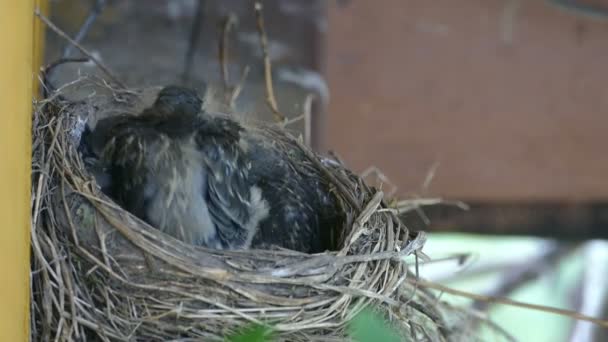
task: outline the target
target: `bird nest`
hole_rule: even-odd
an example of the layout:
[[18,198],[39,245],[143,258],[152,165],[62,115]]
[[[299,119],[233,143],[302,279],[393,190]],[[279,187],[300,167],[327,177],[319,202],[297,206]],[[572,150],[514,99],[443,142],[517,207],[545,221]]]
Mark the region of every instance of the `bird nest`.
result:
[[[219,340],[252,323],[270,326],[277,340],[301,341],[318,340],[342,340],[347,334],[348,323],[364,308],[371,307],[382,313],[405,339],[442,341],[451,339],[454,333],[447,319],[447,307],[425,290],[417,288],[411,279],[415,277],[404,257],[415,254],[424,246],[425,234],[411,232],[386,204],[382,193],[369,186],[338,163],[322,159],[298,142],[308,159],[306,167],[316,167],[333,184],[347,218],[337,250],[312,255],[282,249],[260,250],[213,250],[186,244],[151,227],[124,210],[101,192],[86,169],[76,149],[86,118],[103,112],[126,111],[140,101],[141,90],[114,90],[106,86],[104,91],[75,100],[53,94],[37,106],[34,118],[32,221],[32,340],[133,340],[142,341],[180,339]],[[73,88],[84,89],[83,84],[73,84]]]

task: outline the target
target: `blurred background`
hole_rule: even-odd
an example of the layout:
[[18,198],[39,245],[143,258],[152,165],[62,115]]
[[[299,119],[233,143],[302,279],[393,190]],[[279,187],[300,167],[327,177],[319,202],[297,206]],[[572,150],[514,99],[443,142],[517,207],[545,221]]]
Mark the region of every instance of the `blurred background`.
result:
[[[607,146],[608,70],[604,64],[608,51],[608,0],[465,0],[459,1],[389,0],[375,1],[353,0],[262,0],[270,59],[279,109],[291,119],[298,119],[306,109],[307,98],[313,99],[309,121],[297,120],[290,128],[297,134],[304,134],[317,152],[337,156],[348,166],[399,199],[401,207],[417,207],[403,215],[410,227],[431,232],[424,252],[434,261],[420,264],[421,276],[458,289],[582,312],[593,317],[608,317],[608,233],[608,161]],[[273,116],[265,101],[263,58],[252,1],[172,0],[51,0],[49,16],[53,22],[107,65],[129,86],[140,88],[178,82],[197,88],[207,81],[218,97],[225,92],[224,78],[231,89],[244,82],[236,109],[267,121]],[[445,294],[440,299],[475,308],[522,341],[608,341],[608,333],[591,324],[543,312],[469,300]],[[46,63],[62,58],[80,57],[80,52],[51,30],[47,30]],[[100,73],[93,64],[72,63],[60,66],[52,79],[57,84],[68,82],[81,74]],[[219,59],[222,43],[225,49],[225,74]],[[500,339],[490,330],[483,336],[488,340]]]

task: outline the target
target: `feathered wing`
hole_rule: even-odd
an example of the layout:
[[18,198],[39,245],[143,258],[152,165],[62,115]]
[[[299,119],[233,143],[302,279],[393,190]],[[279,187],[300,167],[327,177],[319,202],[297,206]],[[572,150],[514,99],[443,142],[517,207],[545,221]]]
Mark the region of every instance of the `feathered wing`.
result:
[[[181,224],[195,235],[191,242],[215,248],[237,249],[248,248],[261,220],[268,216],[268,206],[262,197],[261,190],[248,179],[250,166],[246,158],[246,149],[240,137],[241,127],[238,123],[226,118],[205,115],[201,116],[175,116],[164,118],[150,116],[142,117],[115,117],[111,120],[100,122],[90,141],[104,161],[111,173],[112,183],[111,195],[134,214],[167,232],[179,235],[174,226]],[[200,177],[192,177],[184,168],[196,169],[196,165],[188,163],[198,163]],[[198,153],[185,153],[192,142]],[[149,205],[166,201],[166,205],[160,209]],[[192,179],[201,179],[203,184],[199,185]],[[198,203],[197,191],[202,197],[202,202]],[[164,144],[171,148],[163,148]],[[199,152],[202,160],[197,157]]]
[[205,195],[210,215],[216,227],[218,235],[225,248],[231,249],[248,248],[256,232],[260,221],[268,215],[268,206],[262,197],[261,190],[248,180],[251,164],[246,161],[246,147],[241,140],[240,135],[242,128],[238,123],[226,118],[209,116],[201,119],[197,122],[195,140],[204,157],[204,162],[207,173],[207,187]]
[[144,193],[146,172],[142,171],[143,159],[145,155],[145,148],[147,140],[159,139],[159,133],[139,123],[135,117],[125,115],[108,118],[99,122],[91,139],[90,144],[102,160],[102,164],[106,166],[111,180],[109,187],[110,196],[116,199],[119,203],[127,208],[135,215],[143,219],[145,215],[145,198]]
[[335,248],[335,236],[341,226],[343,219],[337,197],[332,193],[331,186],[320,171],[315,168],[295,141],[295,139],[279,129],[269,126],[261,129],[247,130],[245,137],[250,143],[249,159],[256,161],[249,174],[261,188],[271,206],[268,220],[263,221],[260,227],[260,231],[253,240],[252,248],[267,248],[273,245],[309,253],[316,253]]

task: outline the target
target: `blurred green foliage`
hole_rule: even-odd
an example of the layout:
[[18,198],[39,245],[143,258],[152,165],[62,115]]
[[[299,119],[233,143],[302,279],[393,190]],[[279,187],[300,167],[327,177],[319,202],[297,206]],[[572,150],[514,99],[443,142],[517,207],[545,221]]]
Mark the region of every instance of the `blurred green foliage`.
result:
[[[369,309],[364,309],[352,319],[347,328],[348,335],[353,341],[360,342],[397,342],[401,341],[397,332],[389,326],[388,322],[376,313]],[[253,324],[226,338],[226,342],[273,342],[272,328],[264,325]]]
[[369,309],[365,309],[358,314],[350,323],[348,327],[348,334],[354,341],[361,342],[377,342],[381,341],[392,342],[397,342],[401,341],[397,332],[388,325],[388,322],[379,315]]
[[273,333],[271,328],[267,326],[258,324],[253,324],[248,326],[234,334],[224,339],[228,342],[269,342],[273,341]]

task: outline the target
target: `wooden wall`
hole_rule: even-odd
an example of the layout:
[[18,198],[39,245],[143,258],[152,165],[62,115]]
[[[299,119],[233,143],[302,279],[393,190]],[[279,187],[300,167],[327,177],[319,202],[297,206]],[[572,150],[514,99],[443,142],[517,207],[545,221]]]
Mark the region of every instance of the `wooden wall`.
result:
[[[549,1],[495,0],[430,1],[418,0],[395,0],[367,1],[331,1],[329,8],[328,57],[327,70],[331,92],[325,148],[333,148],[351,166],[360,171],[371,165],[377,166],[399,187],[401,195],[413,192],[476,201],[600,201],[608,198],[608,160],[606,131],[608,127],[608,20],[584,16],[559,9]],[[424,191],[421,186],[429,170],[437,162],[438,167],[430,187]]]

